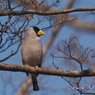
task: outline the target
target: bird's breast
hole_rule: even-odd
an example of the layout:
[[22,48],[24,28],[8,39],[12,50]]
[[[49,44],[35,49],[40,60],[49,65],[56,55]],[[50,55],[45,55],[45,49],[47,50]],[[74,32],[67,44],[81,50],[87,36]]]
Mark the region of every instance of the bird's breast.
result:
[[40,64],[41,64],[42,58],[42,45],[40,40],[38,39],[32,39],[26,42],[26,41],[23,42],[22,47],[22,56],[25,63],[26,64],[32,66],[36,66]]

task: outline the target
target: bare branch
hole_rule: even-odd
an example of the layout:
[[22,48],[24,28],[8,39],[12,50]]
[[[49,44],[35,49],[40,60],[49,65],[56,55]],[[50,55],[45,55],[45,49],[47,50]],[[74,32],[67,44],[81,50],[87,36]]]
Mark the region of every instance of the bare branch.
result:
[[68,13],[75,12],[80,12],[85,11],[83,12],[88,11],[94,11],[95,9],[95,7],[84,7],[80,8],[74,8],[62,10],[50,11],[46,11],[48,12],[44,11],[31,10],[19,11],[2,11],[0,12],[0,16],[5,16],[12,15],[13,16],[18,15],[31,14],[45,15],[55,15]]
[[[43,54],[45,54],[52,44],[56,38],[59,32],[59,31],[64,24],[65,24],[65,20],[67,20],[67,15],[66,14],[64,15],[60,15],[52,16],[57,19],[56,23],[58,23],[58,25],[54,27],[54,29],[49,39],[45,45],[43,50]],[[64,8],[67,9],[71,8],[75,0],[70,0],[66,7]],[[54,10],[52,9],[51,9],[52,11]]]
[[61,76],[70,77],[75,77],[73,78],[82,77],[88,77],[95,76],[95,70],[93,69],[89,69],[80,71],[76,71],[64,70],[50,69],[46,68],[38,68],[26,66],[22,65],[23,66],[19,65],[15,65],[0,63],[0,70],[8,71],[21,72],[35,73],[49,75]]
[[[89,30],[88,31],[88,32],[95,32],[94,29],[95,31],[95,27],[93,22],[89,22],[82,19],[78,19],[80,18],[77,19],[70,22],[69,23],[70,25],[75,27],[79,29]],[[69,19],[73,19],[77,17],[74,17],[68,16]],[[87,31],[86,31],[86,32],[87,32]]]
[[21,43],[18,44],[20,45],[18,45],[16,50],[13,52],[12,50],[11,54],[4,58],[0,60],[0,62],[2,62],[6,60],[15,55],[18,51],[21,45]]
[[18,95],[26,95],[26,93],[29,93],[27,89],[29,88],[32,83],[32,81],[31,77],[28,77],[28,80],[27,78],[21,86],[19,90]]

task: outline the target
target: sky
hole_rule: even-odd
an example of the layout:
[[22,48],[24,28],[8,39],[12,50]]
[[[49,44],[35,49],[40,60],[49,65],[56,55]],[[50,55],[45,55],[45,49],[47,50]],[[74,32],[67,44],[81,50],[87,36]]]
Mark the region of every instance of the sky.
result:
[[[39,75],[38,80],[40,87],[40,91],[36,92],[34,92],[30,95],[53,95],[51,94],[58,95],[69,95],[74,91],[75,91],[74,89],[70,89],[67,82],[65,82],[62,78],[57,76],[53,76]],[[5,93],[5,95],[17,95],[17,86],[18,87],[22,84],[27,77],[26,74],[19,72],[9,72],[1,71],[1,73],[0,74],[4,76],[1,78],[0,79],[0,90],[1,94],[0,95],[4,95],[1,93]],[[56,47],[57,44],[62,40],[68,40],[69,37],[74,34],[79,37],[78,38],[81,45],[82,44],[86,49],[86,47],[93,48],[95,47],[95,38],[94,33],[86,33],[84,30],[80,31],[75,31],[78,30],[73,27],[68,27],[70,26],[66,25],[60,30],[60,34],[57,37],[57,38],[52,46],[52,47]],[[73,8],[86,7],[94,7],[95,5],[95,0],[76,0],[76,2],[73,7]],[[12,57],[3,63],[13,64],[17,64],[22,65],[21,48],[20,48],[19,52],[13,57]],[[50,54],[52,52],[52,48],[48,51],[43,64],[43,67],[48,68],[54,68],[54,66],[52,64],[52,58]],[[89,17],[86,16],[84,12],[77,12],[69,14],[72,15],[78,16],[82,19],[84,19],[88,21],[93,21],[93,18],[95,21],[95,15],[89,15]],[[44,46],[47,40],[48,40],[51,33],[52,29],[48,29],[50,30],[44,32],[47,34],[41,37],[41,40],[42,42]],[[44,27],[48,27],[48,21],[44,21],[46,22],[43,22],[39,25],[37,26],[43,29]],[[61,2],[61,6],[60,4],[59,9],[62,9],[62,5],[64,9],[66,3],[70,0],[60,0]],[[29,27],[34,25],[38,22],[37,15],[35,15],[33,21],[33,23],[30,23]],[[6,76],[10,76],[11,73],[12,77],[13,78],[14,76],[14,79],[11,79],[11,78],[6,80]],[[16,93],[13,94],[12,87],[12,86],[16,89],[14,90]],[[52,3],[53,1],[47,0],[47,2]],[[41,80],[41,77],[43,78],[45,79]],[[3,83],[3,80],[5,80],[5,83]],[[12,82],[10,85],[10,79],[11,81]],[[5,89],[6,92],[2,91]],[[9,52],[10,51],[6,52],[9,53]],[[6,55],[1,55],[4,56]],[[58,62],[57,60],[56,63]]]

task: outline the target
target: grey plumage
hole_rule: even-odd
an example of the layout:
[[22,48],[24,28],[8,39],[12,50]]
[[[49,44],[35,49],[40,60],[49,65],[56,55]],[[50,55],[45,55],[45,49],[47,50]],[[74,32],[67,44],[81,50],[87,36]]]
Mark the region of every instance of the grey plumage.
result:
[[[43,51],[42,48],[42,44],[40,39],[37,35],[37,34],[34,30],[32,26],[31,28],[29,28],[26,32],[25,36],[22,43],[22,60],[24,65],[35,66],[40,66],[41,65],[43,52],[41,51]],[[39,89],[36,77],[38,76],[35,74],[31,74],[32,76],[33,86],[33,90],[39,90]]]

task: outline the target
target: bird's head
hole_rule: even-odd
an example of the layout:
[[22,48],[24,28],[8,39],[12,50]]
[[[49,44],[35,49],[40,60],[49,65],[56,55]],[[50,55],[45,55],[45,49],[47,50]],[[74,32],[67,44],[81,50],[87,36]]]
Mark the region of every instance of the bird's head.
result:
[[38,37],[42,35],[45,35],[45,32],[44,32],[37,27],[34,26],[33,29],[37,35]]

